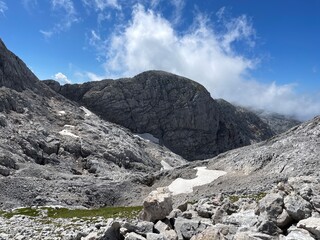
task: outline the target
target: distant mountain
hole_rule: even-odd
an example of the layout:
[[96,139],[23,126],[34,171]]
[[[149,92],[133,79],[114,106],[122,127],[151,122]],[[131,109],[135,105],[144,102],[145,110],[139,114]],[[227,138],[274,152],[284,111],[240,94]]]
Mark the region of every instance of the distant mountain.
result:
[[275,132],[277,134],[283,133],[284,132],[295,126],[296,126],[302,123],[302,122],[292,117],[279,114],[265,111],[261,110],[253,110],[263,121],[269,125],[273,132]]
[[60,86],[58,82],[51,80],[44,81],[48,86],[69,99],[83,105],[104,119],[121,125],[136,133],[150,133],[159,139],[162,144],[178,154],[189,160],[204,159],[215,156],[228,150],[258,142],[272,137],[273,133],[267,124],[253,113],[243,109],[238,109],[225,101],[215,101],[203,86],[189,79],[162,71],[146,71],[132,78],[113,80],[106,80],[81,84],[68,84]]

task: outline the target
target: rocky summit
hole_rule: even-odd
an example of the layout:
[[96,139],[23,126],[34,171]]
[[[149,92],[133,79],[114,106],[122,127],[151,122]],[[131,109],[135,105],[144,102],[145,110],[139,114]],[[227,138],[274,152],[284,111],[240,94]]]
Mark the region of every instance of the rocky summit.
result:
[[161,144],[188,160],[205,159],[226,151],[270,138],[273,134],[269,126],[253,113],[241,108],[237,108],[223,100],[218,101],[214,100],[203,86],[189,79],[161,71],[148,71],[129,79],[107,80],[72,85],[68,84],[60,86],[58,82],[51,80],[44,81],[48,86],[69,99],[83,105],[104,119],[122,125],[136,133],[149,133],[158,138]]
[[280,132],[290,126],[290,121],[261,119],[255,114],[243,108],[234,106],[223,100],[214,100],[204,87],[188,79],[165,72],[154,71],[144,72],[132,78],[63,86],[51,80],[42,82],[0,40],[0,236],[0,240],[20,239],[113,240],[196,240],[219,239],[227,240],[262,239],[279,240],[320,239],[320,189],[319,184],[320,120],[319,116],[274,136],[275,131]]

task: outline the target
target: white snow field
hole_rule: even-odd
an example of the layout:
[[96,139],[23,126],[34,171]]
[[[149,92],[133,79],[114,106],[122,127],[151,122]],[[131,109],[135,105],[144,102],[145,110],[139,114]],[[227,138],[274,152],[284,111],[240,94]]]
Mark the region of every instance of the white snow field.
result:
[[205,168],[207,167],[196,167],[197,173],[197,177],[193,179],[188,179],[178,178],[173,181],[168,187],[169,191],[174,195],[176,195],[184,193],[192,193],[193,191],[193,187],[200,186],[211,183],[212,182],[221,176],[225,175],[228,172],[217,170],[209,170]]

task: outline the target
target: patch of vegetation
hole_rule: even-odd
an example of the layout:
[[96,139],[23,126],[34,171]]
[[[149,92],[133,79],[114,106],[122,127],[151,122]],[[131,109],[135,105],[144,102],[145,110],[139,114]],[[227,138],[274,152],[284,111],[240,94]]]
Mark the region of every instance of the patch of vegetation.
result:
[[40,213],[39,209],[31,208],[18,208],[20,209],[16,209],[9,212],[3,212],[2,215],[3,217],[10,218],[17,215],[20,215],[32,217],[37,217],[41,214]]
[[[10,218],[14,216],[20,215],[32,217],[42,217],[43,219],[54,218],[91,218],[96,217],[113,218],[117,217],[124,218],[133,218],[137,217],[142,208],[141,206],[136,206],[134,207],[107,207],[96,209],[78,209],[56,208],[45,207],[41,208],[22,208],[13,210],[9,212],[3,212],[5,211],[0,212],[0,215],[7,218]],[[44,217],[44,212],[46,213]]]
[[258,202],[259,201],[268,194],[264,192],[260,192],[262,193],[253,194],[245,195],[231,195],[229,196],[229,200],[233,203],[237,201],[241,198],[249,198],[254,200]]
[[132,218],[137,217],[142,208],[141,206],[138,206],[134,207],[107,207],[96,209],[73,209],[61,208],[55,209],[51,208],[47,208],[48,212],[48,217],[53,218],[87,218],[98,217],[98,216],[106,218],[112,218],[116,217],[125,218]]

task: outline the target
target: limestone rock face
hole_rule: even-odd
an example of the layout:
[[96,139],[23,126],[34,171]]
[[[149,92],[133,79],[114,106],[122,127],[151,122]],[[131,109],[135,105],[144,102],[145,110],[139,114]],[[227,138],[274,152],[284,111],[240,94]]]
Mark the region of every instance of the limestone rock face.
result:
[[268,125],[264,123],[254,114],[246,110],[235,107],[223,100],[215,101],[203,86],[189,79],[161,71],[147,71],[129,79],[109,80],[79,84],[59,86],[57,82],[50,80],[44,81],[50,87],[64,96],[85,106],[106,120],[122,125],[137,133],[150,133],[159,139],[161,144],[163,144],[174,152],[189,160],[202,159],[212,157],[222,152],[235,148],[264,140],[274,135]]

